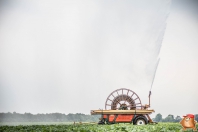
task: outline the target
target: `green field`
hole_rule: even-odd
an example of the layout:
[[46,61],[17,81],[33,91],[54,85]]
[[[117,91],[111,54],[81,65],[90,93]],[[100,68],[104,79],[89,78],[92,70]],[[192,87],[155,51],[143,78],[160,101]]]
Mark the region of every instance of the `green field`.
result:
[[27,126],[34,125],[66,125],[73,124],[73,122],[0,122],[0,126],[20,126],[18,125],[26,126],[29,125]]
[[[7,126],[0,126],[0,132],[180,132],[182,128],[180,124],[178,123],[161,123],[154,125],[148,125],[140,126],[129,124],[125,124],[121,123],[123,124],[104,125],[88,124],[69,124],[43,125],[25,125],[11,126],[5,125]],[[192,130],[187,130],[188,132],[192,132]],[[198,129],[198,124],[197,127]]]

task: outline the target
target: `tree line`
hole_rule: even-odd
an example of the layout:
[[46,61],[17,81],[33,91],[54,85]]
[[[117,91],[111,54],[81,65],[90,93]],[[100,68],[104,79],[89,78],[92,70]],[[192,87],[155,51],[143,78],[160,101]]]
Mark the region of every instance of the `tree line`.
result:
[[[156,122],[179,122],[183,119],[179,116],[174,117],[174,115],[169,114],[167,117],[163,118],[162,119],[162,115],[160,113],[158,114],[157,114],[153,120]],[[198,114],[195,114],[195,120],[198,121]]]
[[22,114],[14,112],[13,113],[7,112],[9,113],[0,113],[0,122],[98,122],[100,115],[87,115],[80,113],[72,114],[72,113],[65,115],[67,114],[58,113],[40,114],[36,114],[26,113]]

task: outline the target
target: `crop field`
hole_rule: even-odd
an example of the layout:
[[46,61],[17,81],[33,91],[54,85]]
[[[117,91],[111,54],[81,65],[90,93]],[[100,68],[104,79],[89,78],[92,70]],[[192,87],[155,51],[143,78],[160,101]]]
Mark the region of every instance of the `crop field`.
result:
[[[28,125],[10,126],[0,126],[0,132],[181,132],[182,127],[181,126],[179,123],[161,123],[153,125],[146,125],[140,126],[128,124],[123,124],[123,123],[121,124],[105,125],[87,124],[78,124],[56,125]],[[186,131],[188,132],[192,132],[192,130],[190,129]],[[198,124],[197,127],[198,129]]]

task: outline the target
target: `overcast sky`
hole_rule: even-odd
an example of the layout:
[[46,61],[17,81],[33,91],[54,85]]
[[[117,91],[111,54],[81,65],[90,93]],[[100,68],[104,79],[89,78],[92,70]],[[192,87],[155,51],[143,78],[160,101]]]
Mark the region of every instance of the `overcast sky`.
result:
[[182,116],[189,113],[198,114],[198,25],[198,0],[153,0],[149,1],[145,0],[138,1],[132,0],[127,0],[121,1],[117,0],[101,1],[85,0],[87,1],[75,0],[70,1],[60,0],[56,1],[52,0],[0,0],[0,112],[14,112],[23,113],[28,112],[35,113],[51,113],[56,112],[68,114],[69,113],[82,113],[89,114],[91,109],[104,109],[106,99],[111,92],[120,88],[127,88],[132,90],[138,94],[143,104],[148,104],[148,95],[151,85],[157,61],[160,60],[152,89],[151,106],[156,112],[153,116],[160,112],[164,117],[170,114]]

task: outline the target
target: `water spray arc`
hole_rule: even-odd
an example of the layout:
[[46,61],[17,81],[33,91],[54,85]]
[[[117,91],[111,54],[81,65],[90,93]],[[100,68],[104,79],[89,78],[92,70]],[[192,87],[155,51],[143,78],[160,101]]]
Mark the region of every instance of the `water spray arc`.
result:
[[150,100],[151,92],[153,84],[155,77],[156,73],[160,60],[160,58],[159,58],[156,65],[155,71],[153,77],[152,84],[151,82],[151,87],[149,93],[149,97],[148,95],[149,99],[149,103],[148,107],[150,107]]

